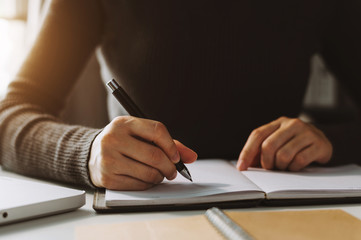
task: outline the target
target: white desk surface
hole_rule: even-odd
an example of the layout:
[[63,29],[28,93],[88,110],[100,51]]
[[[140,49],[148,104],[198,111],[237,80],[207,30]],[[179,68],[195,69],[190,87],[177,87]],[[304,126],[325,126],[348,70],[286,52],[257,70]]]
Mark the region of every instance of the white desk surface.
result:
[[[27,221],[4,226],[0,226],[0,239],[12,240],[19,239],[35,240],[50,239],[54,240],[75,239],[75,230],[77,226],[88,225],[113,223],[131,221],[153,220],[157,219],[174,218],[182,216],[187,216],[203,214],[205,211],[185,211],[142,213],[129,213],[107,214],[98,214],[92,209],[93,197],[93,193],[89,192],[86,195],[86,205],[76,211]],[[361,204],[343,204],[341,205],[330,205],[308,206],[284,207],[264,207],[250,208],[232,209],[232,211],[266,211],[302,210],[319,209],[342,209],[360,219],[361,219]],[[16,174],[5,171],[0,168],[0,175],[12,177],[25,178]]]

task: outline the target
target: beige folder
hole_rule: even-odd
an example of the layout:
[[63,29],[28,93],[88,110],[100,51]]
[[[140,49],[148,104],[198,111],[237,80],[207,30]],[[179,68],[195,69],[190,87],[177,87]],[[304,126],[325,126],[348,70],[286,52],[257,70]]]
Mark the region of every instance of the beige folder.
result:
[[[361,221],[355,217],[341,210],[312,210],[310,211],[270,211],[248,212],[225,211],[226,214],[237,223],[255,239],[279,240],[286,239],[312,239],[318,240],[327,239],[360,239],[361,235]],[[200,239],[223,239],[222,235],[211,225],[205,215],[198,215],[196,216],[175,218],[169,219],[134,222],[128,222],[82,226],[76,227],[76,239],[81,240],[104,239],[102,240],[129,239],[158,239],[162,240],[177,239],[181,240]]]

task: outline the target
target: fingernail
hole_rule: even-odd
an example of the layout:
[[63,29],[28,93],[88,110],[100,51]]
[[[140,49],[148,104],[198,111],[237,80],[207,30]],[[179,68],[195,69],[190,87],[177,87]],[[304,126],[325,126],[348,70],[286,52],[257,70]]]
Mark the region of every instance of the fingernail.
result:
[[239,160],[238,159],[236,167],[239,171],[239,169],[241,166],[241,161]]
[[237,163],[237,169],[241,171],[246,170],[246,169],[244,165],[244,161],[243,160],[239,160]]
[[180,156],[178,150],[175,155],[172,157],[171,161],[174,163],[178,163],[180,160]]
[[197,160],[198,156],[198,155],[195,151],[191,150],[194,154],[196,157]]
[[242,161],[240,160],[238,160],[236,167],[239,171],[241,166]]

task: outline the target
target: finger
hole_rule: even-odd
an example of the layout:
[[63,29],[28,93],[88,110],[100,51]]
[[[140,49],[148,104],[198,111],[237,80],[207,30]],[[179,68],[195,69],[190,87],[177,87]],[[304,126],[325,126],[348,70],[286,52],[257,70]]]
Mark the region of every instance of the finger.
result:
[[285,118],[281,117],[279,120],[281,121],[281,125],[279,129],[273,133],[262,143],[261,158],[261,163],[264,168],[269,169],[273,169],[276,164],[276,153],[279,149],[293,138],[294,138],[297,133],[303,132],[306,126],[304,122],[299,119],[293,119]]
[[297,153],[290,165],[288,167],[289,170],[292,171],[299,171],[308,165],[312,162],[316,160],[318,155],[319,149],[318,150],[315,144],[312,144],[301,151]]
[[180,142],[176,140],[174,140],[175,143],[177,147],[179,154],[180,152],[181,161],[185,163],[191,163],[197,160],[198,156],[197,153],[192,150],[184,145]]
[[283,146],[293,138],[294,138],[296,134],[303,132],[306,126],[304,122],[298,119],[280,118],[281,124],[280,128],[278,129],[263,141],[261,149],[261,163],[264,169],[273,169],[276,164],[276,152]]
[[122,175],[109,175],[105,177],[104,176],[101,182],[102,182],[103,187],[104,187],[111,190],[120,190],[124,191],[129,190],[145,190],[150,188],[154,186],[154,184],[146,183],[134,178],[128,176]]
[[162,150],[158,147],[152,144],[145,142],[133,137],[119,139],[117,143],[112,145],[113,150],[129,158],[140,162],[158,170],[165,177],[170,180],[174,179],[176,176],[176,169],[174,163],[171,162]]
[[262,167],[266,169],[273,169],[275,165],[275,157],[277,150],[285,144],[293,137],[295,133],[295,129],[283,127],[282,126],[278,129],[267,138],[264,141],[261,146],[261,156],[260,158]]
[[252,164],[253,164],[255,159],[259,153],[262,142],[271,134],[275,131],[280,127],[280,121],[277,120],[262,126],[252,131],[240,154],[237,164],[237,169],[241,170],[245,170]]
[[153,184],[158,184],[162,182],[164,178],[163,174],[158,170],[154,168],[129,158],[123,155],[119,154],[118,158],[115,160],[115,164],[112,164],[112,173],[118,175],[123,175],[131,177],[139,180],[146,183]]
[[278,150],[276,154],[275,161],[275,167],[281,170],[286,170],[289,166],[296,155],[296,154],[312,144],[314,137],[307,134],[303,132],[293,138]]
[[260,152],[258,152],[258,153],[254,159],[253,160],[248,167],[255,167],[259,168],[262,167],[260,163]]
[[135,118],[133,117],[122,121],[126,121],[126,125],[131,135],[141,138],[156,145],[161,149],[162,149],[169,159],[174,163],[179,162],[180,158],[177,148],[165,125],[160,122],[146,119]]
[[259,167],[260,168],[261,167],[260,160],[260,151],[256,156],[252,163],[251,163],[249,167]]

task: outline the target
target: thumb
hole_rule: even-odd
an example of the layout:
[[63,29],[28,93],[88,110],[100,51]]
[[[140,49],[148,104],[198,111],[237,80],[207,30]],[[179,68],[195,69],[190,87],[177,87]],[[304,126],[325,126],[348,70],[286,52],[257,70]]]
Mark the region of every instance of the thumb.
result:
[[176,140],[174,140],[175,143],[180,155],[181,161],[185,163],[191,163],[197,160],[198,156],[197,153],[192,150],[184,145],[180,142]]

